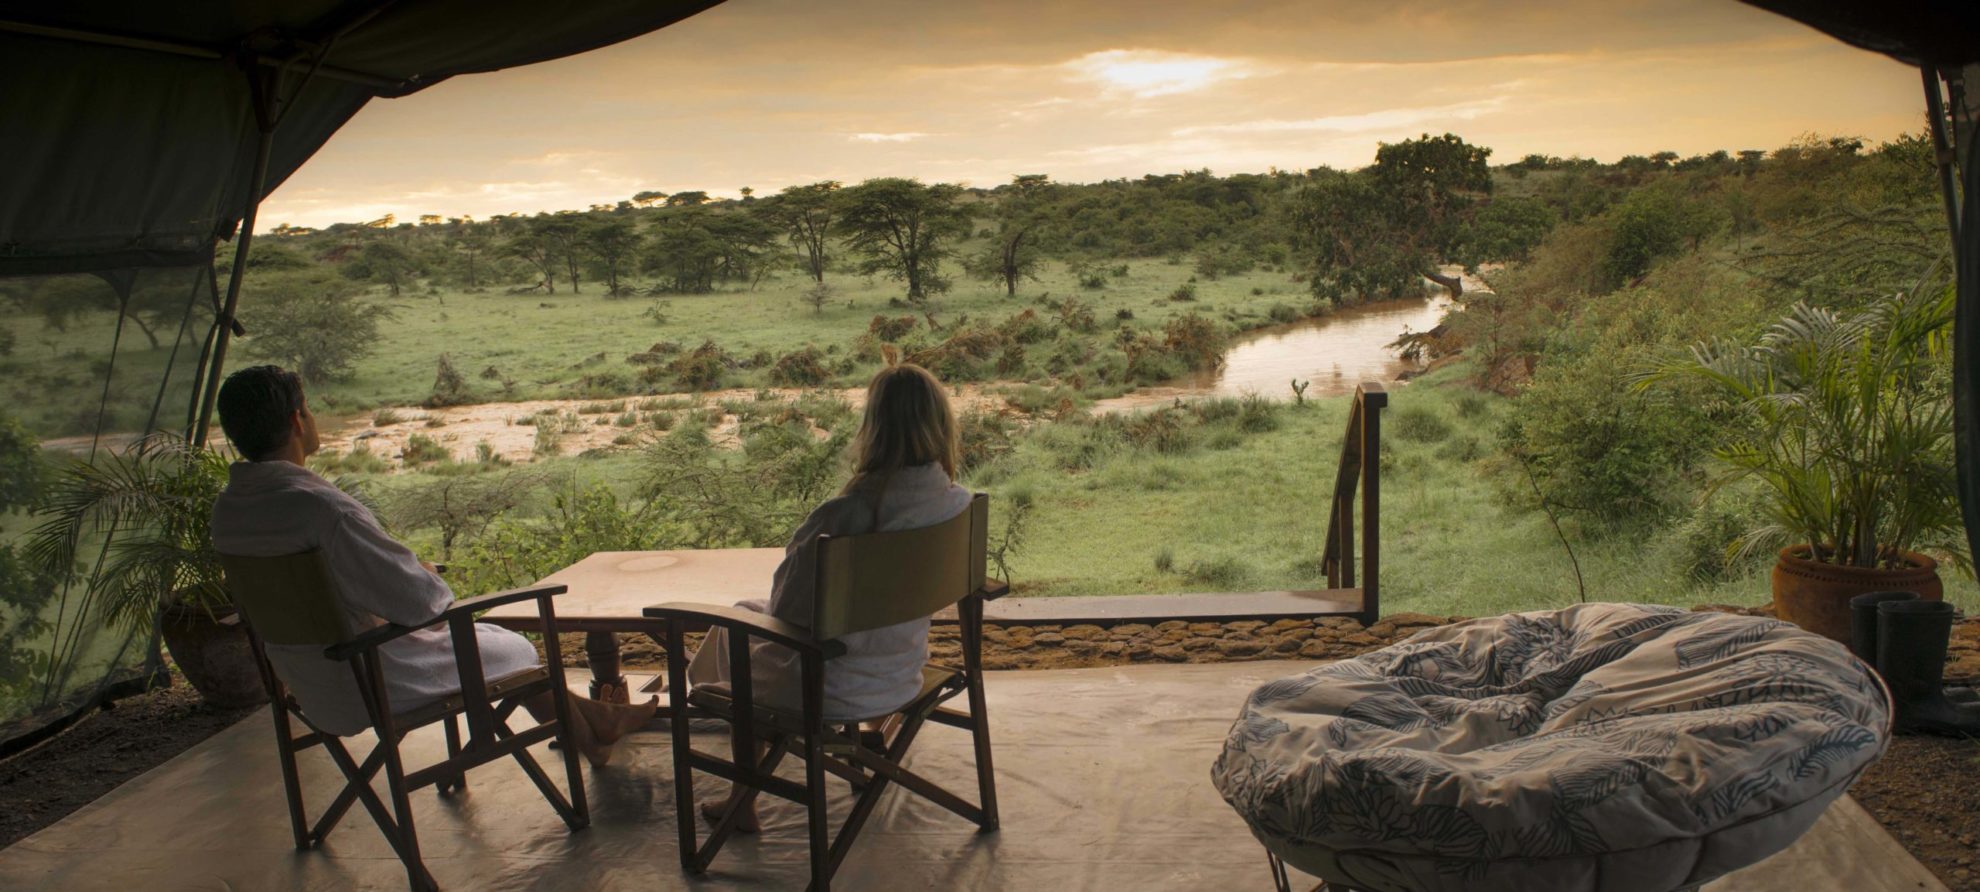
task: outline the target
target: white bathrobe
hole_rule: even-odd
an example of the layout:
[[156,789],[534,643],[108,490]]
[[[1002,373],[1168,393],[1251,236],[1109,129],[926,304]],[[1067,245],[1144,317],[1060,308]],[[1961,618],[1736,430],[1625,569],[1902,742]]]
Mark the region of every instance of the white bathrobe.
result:
[[[214,545],[220,553],[264,557],[319,550],[326,561],[351,630],[362,631],[386,622],[413,626],[431,619],[453,603],[453,594],[445,582],[422,566],[413,552],[386,534],[366,507],[308,469],[280,460],[232,464],[229,483],[214,505],[211,528]],[[329,732],[347,736],[367,729],[370,723],[349,664],[324,658],[322,646],[268,645],[268,659],[312,723]],[[380,663],[392,712],[401,713],[458,693],[461,684],[448,630],[443,626],[416,631],[380,647]],[[493,681],[539,665],[533,645],[521,635],[491,625],[477,624],[476,631],[486,680]]]
[[[821,504],[798,528],[787,547],[785,559],[774,573],[771,599],[739,602],[738,606],[762,612],[809,630],[815,594],[815,540],[821,535],[852,535],[926,528],[950,520],[969,508],[971,492],[952,482],[939,464],[931,463],[897,471],[886,484],[877,508],[866,495],[841,496]],[[826,720],[846,721],[878,717],[895,711],[921,691],[922,667],[927,663],[929,619],[925,618],[841,637],[847,653],[825,663],[823,711]],[[751,658],[755,697],[758,703],[794,710],[800,709],[799,658],[789,649],[757,640]],[[719,631],[710,634],[690,665],[689,676],[693,684],[722,683],[727,676],[726,636]]]

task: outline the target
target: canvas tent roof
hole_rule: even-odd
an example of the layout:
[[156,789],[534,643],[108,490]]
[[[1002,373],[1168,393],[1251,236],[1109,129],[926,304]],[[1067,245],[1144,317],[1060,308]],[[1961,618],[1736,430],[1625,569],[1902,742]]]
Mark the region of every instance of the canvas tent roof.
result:
[[1750,5],[1766,9],[1815,27],[1838,39],[1864,49],[1882,53],[1910,65],[1955,68],[1980,62],[1980,5],[1967,0],[1881,0],[1872,3],[1861,0],[1743,0]]
[[206,264],[215,239],[233,234],[249,204],[258,142],[258,85],[280,99],[266,110],[280,116],[270,148],[264,193],[284,181],[371,98],[407,95],[459,74],[498,70],[588,51],[664,27],[717,4],[720,0],[597,0],[576,4],[548,4],[526,0],[240,0],[236,2],[55,4],[3,0],[0,14],[0,156],[8,161],[0,183],[0,275],[96,271],[117,268]]

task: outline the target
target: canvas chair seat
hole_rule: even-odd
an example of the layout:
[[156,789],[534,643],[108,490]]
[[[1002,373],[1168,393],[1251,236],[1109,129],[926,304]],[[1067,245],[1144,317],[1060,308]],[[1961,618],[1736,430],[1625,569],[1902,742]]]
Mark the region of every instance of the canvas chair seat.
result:
[[[526,696],[540,689],[546,691],[552,674],[547,667],[538,666],[518,672],[488,683],[486,687],[486,700],[497,701]],[[394,726],[407,731],[465,712],[468,698],[461,692],[435,702],[394,715]]]
[[[934,696],[946,686],[959,687],[964,676],[963,670],[931,663],[922,668],[922,686],[916,695],[895,709],[878,714],[846,719],[832,719],[836,723],[853,723],[875,721],[897,714],[907,714],[931,708],[935,705]],[[726,682],[693,686],[687,696],[688,704],[708,711],[729,714],[734,712],[733,689]],[[760,725],[794,733],[801,733],[803,722],[802,710],[759,704],[754,705]]]

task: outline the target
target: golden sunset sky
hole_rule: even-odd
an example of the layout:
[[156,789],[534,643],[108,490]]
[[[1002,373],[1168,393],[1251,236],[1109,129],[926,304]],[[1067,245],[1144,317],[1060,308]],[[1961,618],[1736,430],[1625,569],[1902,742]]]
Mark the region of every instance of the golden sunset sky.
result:
[[1493,0],[1347,0],[1343,2],[986,2],[733,0],[673,27],[589,54],[509,71],[457,78],[405,99],[373,102],[264,204],[262,228],[435,214],[457,216],[581,208],[626,199],[639,190],[771,193],[790,184],[894,175],[991,187],[1023,172],[1076,182],[1205,168],[1221,174],[1370,164],[1378,143],[1447,130],[1493,150],[1496,164],[1534,153],[1613,160],[1625,154],[1775,148],[1807,132],[1882,140],[1923,125],[1921,90],[1916,71],[1732,0],[1594,0],[1582,3]]

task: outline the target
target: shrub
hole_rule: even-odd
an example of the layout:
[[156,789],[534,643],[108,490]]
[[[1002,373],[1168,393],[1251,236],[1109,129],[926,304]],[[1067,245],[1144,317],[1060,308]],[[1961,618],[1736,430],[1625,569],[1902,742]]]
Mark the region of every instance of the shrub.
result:
[[891,319],[877,314],[869,323],[869,334],[882,341],[894,342],[898,340],[914,330],[918,321],[917,317],[910,315],[902,315]]
[[1169,294],[1167,299],[1172,302],[1191,302],[1197,299],[1196,285],[1192,282],[1186,282],[1175,289]]
[[1065,328],[1082,333],[1091,333],[1097,329],[1095,316],[1090,306],[1074,297],[1068,297],[1059,306],[1058,311],[1061,323]]
[[1463,391],[1457,397],[1454,404],[1457,415],[1462,418],[1475,419],[1485,414],[1490,408],[1489,402],[1485,396],[1479,393],[1470,391]]
[[532,453],[540,457],[551,457],[560,454],[562,426],[554,417],[538,416],[535,422],[536,431]]
[[1010,451],[1016,426],[1002,414],[972,411],[962,414],[958,421],[961,457],[960,473],[966,474],[980,469],[998,457]]
[[1039,317],[1033,309],[1028,308],[1010,317],[998,326],[999,333],[1008,340],[1020,344],[1038,343],[1049,339],[1054,335],[1049,323]]
[[438,357],[436,376],[431,393],[424,403],[425,407],[432,408],[466,404],[474,401],[473,395],[469,392],[464,378],[455,368],[447,354],[443,353]]
[[788,353],[777,359],[768,372],[769,380],[774,384],[790,386],[810,386],[822,383],[830,378],[831,374],[824,363],[824,356],[816,347],[808,346],[802,349]]
[[1299,310],[1289,305],[1283,304],[1277,304],[1270,308],[1268,315],[1273,322],[1283,324],[1297,322],[1301,317]]
[[1210,560],[1193,562],[1184,573],[1192,583],[1207,586],[1218,590],[1229,591],[1237,590],[1249,575],[1249,571],[1242,562],[1233,557],[1228,556]]
[[1132,309],[1124,307],[1116,310],[1115,317],[1118,321],[1130,321],[1134,319],[1135,315]]
[[1390,423],[1390,430],[1397,438],[1408,442],[1431,443],[1444,441],[1454,432],[1450,424],[1430,409],[1417,405],[1403,406],[1394,411]]
[[1148,449],[1165,454],[1174,454],[1186,451],[1190,445],[1189,431],[1183,423],[1180,411],[1173,408],[1165,408],[1135,414],[1124,423],[1122,432],[1127,441],[1138,448]]
[[399,423],[407,419],[391,407],[378,409],[374,414],[373,421],[374,427],[382,427]]
[[1247,394],[1238,401],[1239,410],[1237,418],[1239,428],[1248,433],[1261,433],[1275,430],[1279,427],[1278,405],[1256,394]]
[[1157,550],[1153,559],[1153,566],[1158,572],[1165,573],[1173,572],[1175,568],[1175,557],[1172,547],[1164,546]]
[[677,357],[666,366],[683,388],[696,391],[717,389],[727,369],[735,363],[731,357],[710,339],[694,350]]
[[1220,366],[1227,339],[1224,330],[1216,323],[1192,313],[1169,321],[1164,328],[1164,346],[1192,369],[1208,369]]
[[451,460],[451,454],[446,448],[433,439],[422,434],[413,434],[409,438],[401,454],[402,462],[409,467],[429,462],[445,462]]

